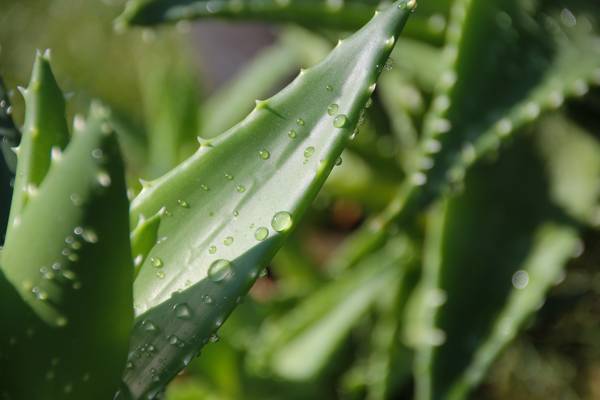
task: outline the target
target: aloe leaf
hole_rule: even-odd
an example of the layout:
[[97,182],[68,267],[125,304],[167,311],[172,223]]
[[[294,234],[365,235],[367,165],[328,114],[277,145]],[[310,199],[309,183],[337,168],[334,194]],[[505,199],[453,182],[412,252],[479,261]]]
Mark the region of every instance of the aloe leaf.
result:
[[16,173],[14,191],[9,219],[8,236],[15,221],[23,210],[31,195],[35,193],[47,173],[51,163],[52,147],[61,150],[68,144],[69,134],[65,117],[65,104],[64,97],[55,79],[50,66],[49,57],[49,51],[44,54],[37,52],[29,88],[20,90],[24,97],[27,110],[23,132],[23,139],[17,150],[19,167]]
[[[547,129],[557,121],[542,125],[534,137],[521,137],[496,164],[478,166],[468,173],[465,192],[449,200],[431,221],[423,279],[424,300],[421,309],[424,320],[423,330],[419,335],[423,340],[417,345],[418,353],[416,369],[418,399],[463,399],[480,380],[495,357],[516,334],[528,317],[543,304],[546,291],[560,278],[565,264],[578,249],[578,223],[565,212],[586,202],[586,208],[595,205],[587,200],[598,193],[600,170],[599,143],[590,136],[563,123],[555,125],[554,132]],[[568,189],[572,196],[566,205],[561,194]],[[572,173],[557,173],[557,168],[565,168],[567,161]]]
[[[123,168],[116,139],[101,109],[90,113],[84,131],[77,132],[63,154],[53,159],[42,184],[19,215],[19,221],[9,233],[2,255],[2,272],[14,288],[11,298],[20,297],[3,307],[3,319],[10,322],[0,328],[0,351],[10,368],[2,368],[2,389],[9,394],[9,398],[52,399],[75,398],[111,398],[120,383],[120,375],[125,365],[132,315],[132,270],[129,243],[128,207]],[[28,165],[19,163],[17,173]],[[39,130],[40,137],[46,134],[46,130]],[[24,136],[25,142],[30,132],[26,130]]]
[[295,51],[288,46],[281,43],[277,43],[272,46],[261,51],[240,74],[209,98],[203,105],[203,121],[201,135],[206,138],[214,137],[232,127],[240,121],[251,111],[255,104],[255,99],[265,97],[271,94],[276,87],[281,84],[296,71],[299,63]]
[[131,205],[131,219],[135,222],[142,216],[162,215],[156,245],[146,257],[133,286],[137,321],[132,337],[129,368],[123,378],[132,398],[153,397],[183,368],[193,359],[235,307],[237,299],[246,293],[262,269],[281,245],[316,195],[353,132],[361,111],[373,91],[379,71],[377,66],[385,61],[392,49],[396,38],[414,6],[414,1],[398,1],[352,37],[343,42],[318,66],[302,72],[296,80],[273,98],[258,102],[254,111],[241,123],[212,141],[203,141],[194,155],[163,177],[147,184]]
[[403,270],[399,265],[405,265],[412,255],[406,238],[391,240],[388,246],[365,260],[352,271],[348,271],[333,282],[316,291],[283,317],[267,324],[258,340],[262,345],[255,348],[252,360],[254,365],[281,378],[293,381],[302,381],[313,380],[323,373],[338,349],[358,322],[373,306],[383,293],[393,286],[398,286]]
[[[223,18],[239,20],[258,20],[278,22],[294,22],[309,27],[325,27],[354,31],[369,21],[369,16],[378,9],[389,5],[390,1],[372,0],[348,0],[342,1],[320,0],[294,0],[282,2],[278,0],[135,0],[128,3],[124,12],[117,21],[117,25],[140,25],[144,26],[203,18]],[[449,2],[445,0],[439,0],[425,3],[423,7],[427,15],[411,20],[411,24],[407,27],[411,35],[439,42],[445,29],[445,20]]]
[[[335,257],[336,269],[346,268],[367,252],[385,242],[386,230],[397,224],[404,223],[442,194],[462,185],[465,173],[475,161],[498,151],[499,147],[523,127],[536,121],[544,112],[560,107],[566,98],[585,95],[591,83],[600,82],[600,56],[597,3],[576,0],[570,3],[568,9],[554,1],[539,3],[534,7],[527,8],[518,0],[457,0],[453,6],[444,55],[446,66],[435,91],[431,109],[424,123],[418,167],[385,211],[373,219],[342,248]],[[371,244],[358,251],[358,246],[367,242],[367,237]]]
[[0,205],[0,246],[3,244],[8,222],[15,174],[16,171],[17,159],[13,149],[19,145],[21,137],[20,132],[13,122],[12,115],[12,108],[8,93],[1,77],[0,78],[0,181],[1,190]]

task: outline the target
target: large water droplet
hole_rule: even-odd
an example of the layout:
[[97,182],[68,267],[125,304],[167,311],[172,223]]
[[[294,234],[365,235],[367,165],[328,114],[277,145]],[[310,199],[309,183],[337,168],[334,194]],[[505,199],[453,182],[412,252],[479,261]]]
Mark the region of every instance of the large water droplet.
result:
[[232,266],[230,261],[222,259],[213,262],[210,266],[208,270],[208,276],[211,281],[216,282],[220,282],[226,278],[231,274],[231,270]]
[[288,137],[292,139],[295,139],[297,136],[297,132],[293,129],[291,129],[288,133]]
[[291,214],[288,212],[283,211],[275,214],[273,218],[271,223],[273,228],[276,232],[283,232],[288,230],[292,227],[293,221]]
[[327,111],[330,116],[336,115],[338,113],[339,107],[337,104],[334,103],[329,105]]
[[263,241],[268,237],[269,233],[268,229],[265,227],[259,227],[255,232],[255,236],[256,240],[261,241]]
[[270,157],[270,152],[267,150],[263,149],[259,151],[259,157],[263,160],[268,160]]
[[232,236],[228,236],[223,240],[223,244],[226,246],[230,246],[234,242],[234,238]]
[[186,320],[191,318],[192,312],[188,305],[184,303],[179,303],[181,304],[176,304],[174,307],[174,311],[177,318]]
[[342,128],[346,125],[348,120],[346,116],[347,115],[341,114],[337,116],[334,119],[333,123],[334,127],[338,128]]

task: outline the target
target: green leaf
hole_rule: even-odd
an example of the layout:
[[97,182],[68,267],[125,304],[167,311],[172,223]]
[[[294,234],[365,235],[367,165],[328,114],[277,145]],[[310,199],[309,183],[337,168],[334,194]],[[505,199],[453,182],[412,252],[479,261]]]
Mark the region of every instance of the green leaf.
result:
[[23,139],[17,151],[19,166],[17,170],[11,207],[7,236],[9,235],[15,222],[20,216],[29,199],[38,189],[50,167],[52,151],[62,151],[69,141],[69,134],[65,117],[65,103],[63,94],[58,86],[51,69],[49,59],[49,51],[44,54],[37,52],[29,88],[20,90],[24,97],[27,111],[23,131]]
[[461,186],[466,172],[475,161],[498,151],[501,145],[522,127],[535,122],[544,112],[559,108],[566,98],[581,96],[587,92],[589,83],[600,82],[600,53],[598,23],[598,3],[581,0],[571,1],[566,15],[561,1],[531,2],[516,0],[458,0],[454,2],[444,55],[444,70],[441,74],[430,110],[424,122],[418,166],[385,211],[370,221],[336,254],[336,268],[344,268],[355,263],[361,256],[385,242],[386,231],[396,225],[405,223],[441,195]]
[[[137,319],[131,342],[131,368],[126,371],[124,378],[127,389],[122,392],[123,397],[153,397],[183,368],[188,364],[219,327],[254,282],[259,273],[296,225],[324,182],[354,130],[361,111],[375,87],[380,65],[385,62],[414,4],[403,0],[395,3],[355,35],[342,43],[319,65],[303,72],[284,90],[269,100],[259,101],[254,111],[241,123],[212,141],[203,141],[194,155],[163,177],[147,184],[130,208],[132,221],[161,214],[157,244],[146,256],[134,285],[135,306]],[[329,115],[332,103],[337,105],[336,115]]]
[[267,323],[257,340],[262,344],[253,349],[252,359],[253,364],[264,370],[287,380],[300,381],[314,380],[320,376],[330,364],[332,358],[361,318],[370,310],[383,293],[398,286],[403,272],[412,255],[410,246],[405,237],[390,241],[388,246],[365,260],[352,271],[348,271],[331,283],[317,290],[282,318]]
[[[390,1],[372,0],[346,0],[342,1],[322,0],[293,0],[283,2],[279,0],[152,0],[135,0],[128,3],[126,9],[117,21],[117,25],[153,25],[161,23],[172,23],[181,20],[191,20],[199,18],[224,18],[238,20],[255,20],[279,22],[294,22],[308,27],[344,29],[354,31],[369,21],[369,17],[376,10],[389,5]],[[444,31],[449,4],[449,0],[436,0],[425,2],[418,16],[407,27],[410,35],[440,43]]]
[[11,116],[12,108],[8,93],[1,77],[0,78],[0,175],[0,247],[4,242],[10,211],[10,204],[12,197],[14,180],[17,162],[17,157],[13,150],[20,143],[21,135],[18,129],[15,125]]
[[[128,207],[123,168],[116,139],[104,115],[104,109],[92,111],[83,131],[78,131],[62,156],[53,160],[44,179],[35,195],[30,197],[9,234],[2,255],[2,271],[14,289],[2,290],[2,320],[11,322],[3,325],[0,331],[0,350],[4,365],[11,366],[0,371],[0,386],[9,398],[37,399],[90,398],[110,398],[118,388],[120,375],[125,364],[132,319],[132,270],[129,243]],[[28,164],[19,164],[17,173]],[[48,132],[40,129],[40,138]],[[25,131],[25,142],[30,131]]]
[[[422,330],[414,337],[422,339],[417,344],[418,354],[416,375],[418,399],[463,399],[482,378],[490,364],[507,343],[512,340],[527,318],[542,305],[546,292],[561,276],[565,264],[578,248],[578,224],[565,213],[584,204],[586,209],[595,205],[587,199],[598,193],[600,173],[600,142],[554,117],[541,125],[534,137],[521,137],[496,164],[476,166],[467,176],[465,191],[447,202],[434,216],[429,226],[423,281]],[[568,190],[570,198],[562,196]]]

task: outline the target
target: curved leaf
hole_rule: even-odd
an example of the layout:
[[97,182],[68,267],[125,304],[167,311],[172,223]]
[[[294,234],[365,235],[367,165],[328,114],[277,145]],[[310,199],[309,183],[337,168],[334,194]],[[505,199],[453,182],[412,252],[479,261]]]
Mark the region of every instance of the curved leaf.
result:
[[131,342],[130,365],[124,376],[126,387],[120,395],[136,398],[155,396],[171,378],[186,366],[219,327],[253,283],[264,265],[269,261],[315,197],[351,136],[361,111],[375,87],[375,81],[414,5],[414,1],[401,0],[396,2],[355,35],[341,43],[321,64],[303,72],[284,90],[269,100],[258,101],[255,110],[242,122],[213,141],[202,141],[197,153],[162,178],[148,183],[131,205],[132,220],[161,215],[157,245],[146,256],[134,285],[134,292],[137,321]]
[[[48,172],[35,195],[30,197],[26,207],[21,210],[19,222],[12,227],[2,254],[2,271],[14,289],[2,290],[2,317],[5,322],[0,329],[0,353],[7,368],[0,369],[0,387],[12,399],[110,398],[118,387],[121,372],[125,364],[132,317],[131,275],[132,271],[128,234],[128,208],[123,167],[114,133],[106,123],[103,109],[92,112],[83,131],[77,132],[63,155],[53,159]],[[46,131],[40,129],[39,136],[45,135]],[[19,171],[25,164],[18,164]]]
[[[600,173],[600,144],[589,136],[554,120],[555,130],[539,129],[535,138],[523,137],[496,164],[478,166],[467,175],[466,191],[448,202],[431,223],[423,283],[426,300],[422,308],[425,324],[418,347],[417,377],[418,399],[463,399],[480,380],[498,353],[514,337],[529,315],[539,308],[549,287],[560,278],[564,265],[578,247],[577,224],[564,212],[598,193]],[[567,205],[559,194],[566,191],[572,195]],[[587,202],[587,209],[595,206],[595,202]],[[570,170],[558,173],[557,168]]]

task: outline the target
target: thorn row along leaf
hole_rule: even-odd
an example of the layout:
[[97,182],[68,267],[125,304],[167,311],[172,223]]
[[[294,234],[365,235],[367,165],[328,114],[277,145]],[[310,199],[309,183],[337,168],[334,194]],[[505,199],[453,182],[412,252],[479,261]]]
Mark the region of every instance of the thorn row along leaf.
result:
[[[340,43],[322,63],[301,73],[288,87],[270,99],[258,101],[253,112],[243,121],[219,137],[209,140],[200,140],[200,147],[194,155],[163,177],[143,184],[143,190],[131,205],[131,223],[158,216],[158,228],[142,229],[144,222],[133,236],[134,248],[145,232],[151,232],[140,242],[149,243],[156,237],[156,242],[147,254],[134,254],[142,260],[134,286],[136,324],[132,336],[129,361],[120,398],[153,398],[182,369],[186,367],[204,345],[215,338],[216,332],[297,223],[322,186],[352,134],[361,112],[375,88],[377,78],[395,43],[397,37],[415,5],[414,1],[401,0],[377,15],[359,32]],[[332,116],[331,105],[335,105],[336,111]]]

